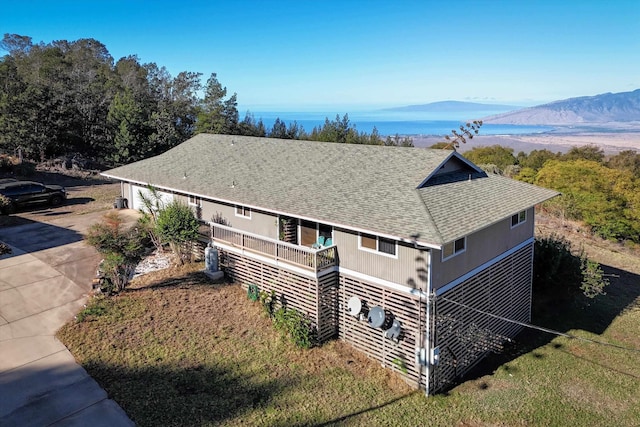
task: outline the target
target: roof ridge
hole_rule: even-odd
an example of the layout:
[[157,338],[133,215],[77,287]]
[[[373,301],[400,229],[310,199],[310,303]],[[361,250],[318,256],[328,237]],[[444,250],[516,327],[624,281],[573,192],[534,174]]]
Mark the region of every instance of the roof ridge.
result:
[[441,241],[443,240],[442,235],[433,216],[430,211],[430,210],[425,201],[421,196],[419,191],[420,187],[416,188],[414,188],[413,192],[417,193],[418,198],[423,206],[424,206],[426,214],[427,214],[427,218],[440,241],[440,242],[437,243],[445,243]]

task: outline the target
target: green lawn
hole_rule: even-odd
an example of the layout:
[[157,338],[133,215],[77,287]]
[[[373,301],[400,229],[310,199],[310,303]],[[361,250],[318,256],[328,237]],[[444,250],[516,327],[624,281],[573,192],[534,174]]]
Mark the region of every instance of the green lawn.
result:
[[[275,331],[258,303],[251,302],[238,285],[211,285],[195,266],[178,271],[170,278],[166,272],[148,276],[137,287],[111,299],[94,299],[83,313],[83,321],[68,324],[57,334],[77,359],[139,426],[238,425],[292,426],[321,425],[377,426],[382,425],[415,426],[487,425],[582,426],[640,426],[640,353],[539,333],[528,333],[520,338],[511,358],[501,357],[495,371],[472,378],[445,394],[429,397],[407,386],[392,373],[338,341],[310,350],[298,350]],[[535,314],[543,325],[584,337],[640,349],[640,280],[632,273],[589,306],[582,300]],[[493,359],[482,366],[492,366]]]

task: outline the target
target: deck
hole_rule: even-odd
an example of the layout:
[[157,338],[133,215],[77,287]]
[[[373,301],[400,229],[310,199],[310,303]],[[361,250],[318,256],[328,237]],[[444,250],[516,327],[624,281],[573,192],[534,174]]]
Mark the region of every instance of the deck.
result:
[[318,273],[334,266],[338,265],[337,250],[336,245],[316,249],[292,244],[254,234],[216,223],[210,223],[211,238],[214,243],[221,243],[234,247],[241,251],[248,251],[271,259],[279,263],[289,264]]

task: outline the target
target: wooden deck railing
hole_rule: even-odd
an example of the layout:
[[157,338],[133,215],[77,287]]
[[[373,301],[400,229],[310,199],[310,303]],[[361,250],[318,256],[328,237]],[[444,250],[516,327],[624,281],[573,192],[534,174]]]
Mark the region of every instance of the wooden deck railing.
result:
[[337,251],[335,246],[331,246],[319,249],[315,249],[303,246],[300,246],[268,238],[251,233],[238,230],[230,227],[215,223],[211,223],[211,237],[214,242],[219,242],[229,244],[244,250],[248,250],[273,259],[279,261],[293,264],[297,266],[317,272],[330,267],[337,265]]

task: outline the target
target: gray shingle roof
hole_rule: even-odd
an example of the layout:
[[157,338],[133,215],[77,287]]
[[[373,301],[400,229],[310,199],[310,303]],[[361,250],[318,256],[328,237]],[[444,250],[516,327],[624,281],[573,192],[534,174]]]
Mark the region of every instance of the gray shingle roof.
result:
[[500,177],[488,177],[417,188],[424,179],[436,170],[452,156],[461,157],[456,153],[444,150],[343,144],[223,135],[201,134],[158,156],[106,171],[106,176],[249,206],[255,208],[311,219],[326,223],[408,240],[417,235],[422,243],[438,246],[482,228],[554,196],[556,192]]

